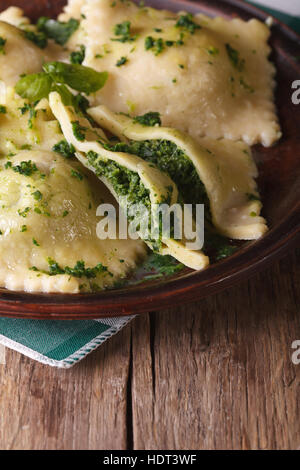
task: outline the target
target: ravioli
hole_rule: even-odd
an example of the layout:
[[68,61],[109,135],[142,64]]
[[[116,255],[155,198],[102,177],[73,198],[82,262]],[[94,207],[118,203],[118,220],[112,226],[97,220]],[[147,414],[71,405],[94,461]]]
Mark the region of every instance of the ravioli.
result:
[[[125,142],[130,139],[128,149],[133,152],[138,152],[149,162],[161,163],[160,168],[168,172],[177,185],[185,203],[205,203],[210,206],[213,223],[221,234],[232,239],[250,240],[260,238],[267,230],[266,222],[260,215],[262,205],[260,201],[255,179],[258,175],[257,169],[251,154],[251,150],[246,144],[222,139],[217,141],[207,138],[201,138],[201,146],[188,136],[176,130],[160,127],[146,127],[125,116],[111,112],[107,107],[103,106],[89,109],[89,113],[97,123]],[[190,166],[184,171],[186,158],[191,161],[198,174],[198,180],[191,177],[194,169]],[[209,201],[206,202],[205,194],[203,194],[202,185],[204,185]],[[134,141],[144,142],[143,146],[139,147],[135,146]],[[166,160],[163,152],[169,152],[170,147],[170,154]],[[183,179],[188,177],[188,183]],[[169,141],[174,145],[168,146]]]
[[0,80],[4,81],[7,86],[14,86],[19,79],[21,74],[26,73],[25,74],[39,72],[45,59],[45,55],[41,49],[36,46],[33,42],[25,38],[23,31],[16,27],[0,20],[0,37],[4,39],[6,42],[3,49],[3,53],[0,54]]
[[[67,24],[54,25],[54,30],[44,29],[43,21],[34,26],[18,7],[11,7],[0,14],[0,287],[31,292],[85,293],[113,287],[128,276],[147,255],[148,248],[162,255],[169,255],[192,269],[201,270],[209,265],[208,254],[216,259],[228,256],[236,247],[225,239],[252,240],[260,238],[267,230],[267,223],[261,215],[262,205],[256,182],[258,172],[249,146],[258,143],[271,147],[281,136],[274,100],[275,68],[270,61],[269,28],[259,21],[230,20],[158,10],[124,0],[69,0],[58,19]],[[191,204],[193,214],[196,204],[205,204],[205,242],[203,251],[189,249],[185,237],[176,241],[175,230],[166,234],[154,206]],[[97,238],[99,223],[106,220],[97,215],[97,208],[104,203],[126,210],[130,223],[137,230],[139,238]],[[36,82],[36,76],[27,76],[25,91],[19,85],[16,89],[25,100],[16,95],[14,87],[21,76],[39,73],[39,86],[26,86]],[[91,85],[97,74],[81,65],[109,74],[105,86]],[[139,202],[146,206],[152,218],[150,223],[138,206]],[[71,34],[69,20],[76,18],[80,25]],[[142,230],[157,228],[158,238]],[[147,122],[146,116],[156,116],[153,123]],[[72,67],[58,62],[72,62]],[[57,65],[60,73],[53,72]]]
[[1,23],[2,21],[10,24],[14,26],[18,27],[30,24],[30,20],[26,17],[25,18],[24,13],[22,9],[18,7],[10,6],[12,7],[9,7],[5,10],[0,13],[0,19]]
[[0,177],[0,285],[12,290],[24,290],[28,292],[50,292],[73,293],[100,290],[113,285],[117,280],[126,276],[145,255],[145,246],[142,242],[127,240],[99,240],[96,235],[96,227],[99,219],[96,215],[96,209],[104,199],[108,202],[112,202],[104,187],[94,182],[90,174],[77,162],[72,162],[53,152],[32,150],[22,151],[10,159],[2,159]]
[[82,17],[82,8],[85,2],[85,0],[69,0],[67,5],[63,7],[63,13],[62,13],[58,16],[59,21],[67,22],[70,18],[81,19]]
[[[154,204],[158,205],[164,203],[171,205],[178,202],[178,191],[176,186],[167,174],[160,171],[153,165],[136,156],[120,152],[111,152],[106,149],[99,138],[98,129],[91,127],[86,119],[76,115],[71,107],[64,106],[58,93],[52,92],[49,97],[50,106],[62,129],[66,140],[76,148],[77,152],[76,156],[82,163],[92,171],[106,184],[121,206],[126,202],[129,207],[141,203],[152,213],[152,208]],[[151,237],[143,238],[151,249],[162,254],[170,254],[184,264],[198,270],[205,268],[209,262],[208,258],[200,251],[194,251],[187,248],[184,240],[180,241],[167,237],[162,233],[161,240],[152,240]],[[136,212],[130,215],[142,223],[144,214]],[[123,180],[128,181],[123,189]],[[78,129],[83,132],[78,136]],[[125,201],[120,197],[125,195]],[[76,125],[77,135],[74,130]],[[154,222],[158,223],[154,216]],[[116,172],[119,177],[115,178]]]
[[[189,134],[196,139],[205,136],[216,139],[223,138],[234,140],[243,139],[249,146],[259,142],[268,147],[281,137],[273,97],[275,68],[268,58],[271,50],[268,44],[270,32],[266,25],[255,19],[246,22],[239,19],[228,20],[200,15],[192,19],[184,14],[180,16],[167,11],[138,6],[130,2],[103,0],[85,0],[80,10],[84,17],[81,22],[81,32],[75,40],[86,47],[84,64],[100,71],[107,70],[110,76],[106,85],[94,98],[94,105],[103,104],[118,112],[129,112],[137,115],[152,111],[160,111],[165,126],[176,128]],[[82,2],[69,3],[68,14],[72,15],[72,4],[76,15]],[[75,47],[71,41],[70,47]]]
[[52,114],[47,100],[41,101],[35,108],[16,95],[13,88],[8,88],[4,86],[0,95],[0,105],[5,106],[6,112],[0,114],[0,155],[7,155],[18,152],[23,149],[39,149],[51,151],[53,146],[64,137],[63,136],[58,123]]

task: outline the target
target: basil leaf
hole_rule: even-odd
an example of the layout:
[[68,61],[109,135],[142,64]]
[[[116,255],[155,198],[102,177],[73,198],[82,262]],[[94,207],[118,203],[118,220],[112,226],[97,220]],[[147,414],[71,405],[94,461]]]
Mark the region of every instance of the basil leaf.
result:
[[61,84],[53,83],[51,90],[51,91],[55,91],[59,93],[63,102],[64,106],[70,106],[74,107],[74,108],[77,113],[81,113],[86,116],[86,118],[90,120],[91,118],[90,116],[86,114],[86,112],[90,105],[88,100],[82,95],[81,94],[75,95],[73,95],[69,89],[65,85]]
[[46,34],[48,38],[54,39],[55,42],[61,45],[64,45],[75,31],[79,28],[79,21],[75,19],[71,18],[68,22],[61,22],[51,19],[47,17],[40,17],[37,23],[38,30]]
[[21,78],[16,85],[15,89],[17,93],[23,98],[25,98],[32,102],[38,101],[43,98],[47,98],[51,90],[52,80],[50,76],[46,74],[42,73],[33,74],[27,75]]
[[103,87],[107,80],[108,76],[108,72],[98,72],[91,68],[76,64],[73,65],[60,62],[52,62],[44,64],[43,69],[47,74],[49,74],[54,81],[59,83],[66,84],[75,90],[88,94],[96,92]]
[[52,91],[56,91],[61,97],[62,101],[65,106],[74,106],[74,96],[71,92],[65,85],[61,84],[53,83],[51,90]]

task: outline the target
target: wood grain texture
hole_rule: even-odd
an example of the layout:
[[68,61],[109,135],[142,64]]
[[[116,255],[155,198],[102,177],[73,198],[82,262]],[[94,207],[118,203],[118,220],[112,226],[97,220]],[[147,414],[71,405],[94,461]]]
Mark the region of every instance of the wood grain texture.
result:
[[70,370],[58,370],[42,365],[11,351],[6,351],[6,365],[0,367],[0,449],[104,449],[108,447],[112,449],[126,448],[127,444],[126,420],[128,375],[130,358],[130,328],[126,327],[119,335],[114,337],[96,352]]
[[279,262],[270,269],[252,279],[222,293],[192,304],[139,317],[80,364],[68,371],[52,369],[34,362],[12,351],[6,351],[6,365],[0,366],[0,449],[255,449],[300,449],[300,366],[294,366],[291,360],[293,340],[300,339],[300,250]]
[[[218,295],[189,306],[157,313],[151,317],[155,334],[152,340],[144,319],[140,318],[135,324],[133,330],[133,351],[137,350],[137,354],[133,354],[134,387],[133,400],[134,433],[133,438],[136,449],[293,449],[300,447],[300,426],[299,417],[300,395],[300,366],[294,366],[291,361],[291,343],[300,336],[299,308],[300,304],[300,275],[299,254],[287,258],[254,279]],[[154,372],[151,378],[146,376],[142,364]],[[148,396],[148,401],[142,400],[142,396]]]

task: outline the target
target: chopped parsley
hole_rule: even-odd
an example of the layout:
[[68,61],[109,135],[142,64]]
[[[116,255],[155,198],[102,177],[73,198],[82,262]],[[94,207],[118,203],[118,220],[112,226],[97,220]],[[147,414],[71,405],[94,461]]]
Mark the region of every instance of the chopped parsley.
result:
[[30,207],[26,207],[22,212],[19,208],[18,211],[19,216],[24,217],[22,218],[26,218],[28,213],[31,209]]
[[128,61],[127,57],[123,56],[116,62],[116,66],[119,67],[127,63]]
[[210,46],[207,50],[208,53],[213,56],[217,56],[219,53],[219,49],[214,46]]
[[24,232],[28,231],[27,230],[27,226],[26,225],[22,225],[21,230],[19,231]]
[[74,144],[70,144],[65,140],[61,140],[61,141],[54,145],[52,149],[54,152],[58,153],[64,157],[68,159],[74,157],[75,157],[75,153],[76,151],[74,146],[72,145]]
[[193,21],[193,15],[190,13],[188,13],[188,14],[180,16],[175,26],[178,28],[182,28],[182,29],[191,33],[192,34],[194,34],[196,31],[197,30],[201,29],[201,26]]
[[38,171],[37,165],[30,160],[28,161],[23,161],[18,165],[14,166],[13,167],[11,162],[7,162],[4,167],[7,169],[11,169],[16,172],[25,176],[31,176],[36,172]]
[[237,249],[237,247],[229,245],[225,245],[218,248],[215,259],[218,261],[219,261],[228,257],[235,253],[235,252]]
[[34,237],[32,240],[32,241],[35,246],[39,247],[40,245]]
[[156,56],[163,52],[163,51],[165,47],[164,42],[162,38],[153,38],[152,36],[148,36],[145,40],[145,49],[147,50],[151,50]]
[[62,215],[63,218],[67,216],[69,213],[69,211],[65,210]]
[[134,123],[138,123],[145,126],[150,126],[152,127],[157,126],[161,126],[162,123],[161,122],[160,113],[158,112],[149,112],[141,116],[137,116],[133,118]]
[[0,54],[4,54],[3,55],[5,54],[5,50],[4,48],[7,41],[7,40],[0,36]]
[[0,106],[0,114],[6,114],[7,112],[7,110],[5,106],[1,105]]
[[62,22],[51,19],[47,17],[40,17],[37,23],[38,30],[44,34],[46,38],[50,38],[54,40],[57,44],[63,45],[67,42],[74,32],[78,29],[79,25],[79,21],[73,18],[72,18],[67,22]]
[[111,39],[113,41],[117,41],[122,43],[131,42],[135,41],[137,39],[137,35],[132,35],[131,32],[131,22],[129,21],[123,21],[125,22],[115,25],[114,29],[114,33],[116,37]]
[[44,32],[39,32],[36,33],[33,31],[26,30],[28,31],[24,31],[25,37],[32,42],[37,46],[42,49],[46,48],[48,41],[47,42],[47,37]]
[[72,123],[72,127],[73,133],[76,139],[81,142],[85,140],[85,136],[84,132],[88,130],[86,127],[80,125],[79,121],[73,121]]
[[42,193],[38,190],[33,193],[32,194],[35,200],[40,201],[43,197]]
[[147,281],[161,278],[165,276],[169,276],[173,275],[178,272],[179,272],[185,268],[185,266],[169,255],[164,256],[156,253],[152,253],[144,264],[142,269],[147,275],[143,277],[143,280]]
[[165,47],[180,46],[184,44],[183,40],[184,36],[184,35],[181,31],[179,39],[177,41],[169,40],[165,40],[165,41],[161,38],[154,38],[151,36],[146,37],[144,45],[146,50],[151,50],[156,56],[163,52],[165,49]]
[[240,84],[244,89],[250,93],[254,93],[255,91],[253,87],[247,83],[245,81],[241,76],[240,80]]
[[231,47],[231,46],[228,42],[225,46],[230,61],[234,67],[235,68],[240,72],[241,72],[244,70],[245,64],[245,60],[241,58],[240,59],[240,55],[239,51]]
[[70,54],[70,60],[71,64],[82,64],[85,58],[85,50],[86,50],[84,45],[80,45],[80,49],[79,51],[75,51]]
[[83,180],[83,176],[80,172],[76,171],[73,168],[71,171],[71,176],[81,181]]
[[30,270],[38,272],[38,271],[50,276],[61,275],[66,274],[73,277],[78,278],[86,277],[88,279],[92,279],[96,278],[98,274],[105,273],[110,274],[107,268],[100,263],[95,266],[96,267],[90,268],[85,268],[85,262],[81,260],[77,261],[73,268],[67,266],[63,268],[56,261],[51,258],[48,258],[49,272],[45,271],[39,271],[34,265]]
[[29,129],[32,129],[33,127],[33,121],[36,117],[37,116],[37,112],[35,109],[35,102],[33,105],[26,103],[24,106],[20,108],[21,114],[23,115],[28,112],[29,112],[29,116],[28,125]]
[[176,45],[179,46],[185,45],[184,44],[184,40],[183,42],[184,37],[184,33],[182,32],[181,31],[179,39],[176,41]]

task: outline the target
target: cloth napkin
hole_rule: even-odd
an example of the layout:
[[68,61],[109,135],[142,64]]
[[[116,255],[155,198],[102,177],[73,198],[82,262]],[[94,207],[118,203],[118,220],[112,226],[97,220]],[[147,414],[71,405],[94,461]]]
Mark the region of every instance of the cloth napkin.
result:
[[[8,347],[44,364],[60,368],[70,368],[85,357],[112,336],[120,331],[134,317],[124,317],[120,318],[110,318],[98,320],[59,321],[49,320],[35,320],[0,318],[0,364],[5,362],[4,347]],[[278,18],[300,33],[300,0],[256,0],[253,4],[267,11],[270,15]]]

